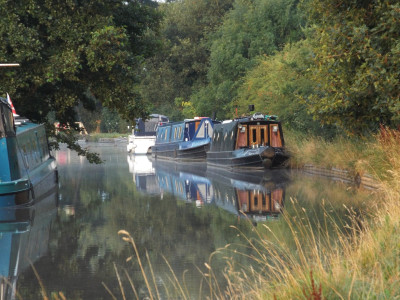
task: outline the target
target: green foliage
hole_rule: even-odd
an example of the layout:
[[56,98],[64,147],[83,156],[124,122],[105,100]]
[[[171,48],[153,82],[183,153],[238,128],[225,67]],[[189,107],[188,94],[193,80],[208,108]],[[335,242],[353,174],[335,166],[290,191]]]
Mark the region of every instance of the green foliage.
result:
[[308,105],[314,116],[326,124],[336,124],[344,128],[351,134],[361,134],[378,129],[380,124],[395,127],[400,124],[400,83],[400,4],[396,1],[337,1],[320,0],[310,1],[309,12],[311,21],[314,25],[309,34],[314,42],[315,61],[311,68],[312,80],[316,82],[318,88],[313,96],[306,99]]
[[160,9],[165,16],[162,27],[163,47],[155,56],[150,59],[146,60],[145,68],[142,73],[141,95],[145,101],[153,104],[153,110],[158,111],[173,118],[178,118],[183,116],[178,112],[175,103],[176,99],[189,99],[194,89],[204,85],[208,68],[209,56],[208,34],[214,30],[222,21],[222,17],[232,4],[232,0],[215,1],[211,0],[188,0],[168,3],[161,5]]
[[291,45],[287,45],[282,51],[273,56],[266,56],[261,58],[257,67],[254,68],[245,76],[243,85],[239,89],[238,96],[236,101],[239,115],[248,113],[247,109],[249,104],[255,104],[255,110],[268,114],[273,114],[278,115],[280,119],[287,128],[304,132],[327,136],[332,133],[332,129],[327,126],[323,128],[316,122],[308,112],[307,106],[299,99],[302,97],[307,97],[313,93],[314,89],[314,83],[310,78],[308,71],[312,63],[312,49],[307,41],[301,41]]
[[115,111],[110,110],[105,107],[105,108],[102,109],[101,118],[101,124],[100,126],[101,132],[110,133],[116,132],[121,133],[125,133],[128,131],[127,127],[128,123],[122,119],[121,118]]
[[[207,75],[209,84],[191,98],[197,110],[205,114],[210,114],[210,110],[217,111],[220,117],[232,116],[233,106],[232,100],[236,97],[238,89],[242,84],[241,80],[248,70],[252,69],[257,63],[257,58],[261,55],[271,55],[282,49],[285,44],[296,41],[302,36],[301,31],[302,18],[297,8],[297,1],[289,0],[258,0],[254,1],[242,0],[236,0],[233,8],[226,16],[222,25],[214,35],[210,51],[210,65]],[[209,109],[203,111],[204,107]]]
[[138,95],[137,87],[139,82],[137,71],[140,67],[144,57],[149,55],[157,48],[153,46],[158,40],[154,38],[160,19],[160,14],[152,7],[142,4],[149,1],[108,1],[104,0],[64,1],[50,1],[34,0],[17,2],[0,0],[0,10],[5,12],[0,21],[0,35],[2,39],[0,46],[0,61],[21,63],[21,67],[13,70],[2,68],[0,80],[1,94],[9,93],[19,114],[38,122],[46,122],[49,112],[55,112],[55,119],[64,124],[73,124],[76,120],[75,108],[80,102],[86,108],[94,107],[94,98],[105,106],[120,113],[123,118],[132,120],[136,117],[147,115],[147,106]]
[[[128,119],[145,112],[145,107],[133,99],[135,82],[135,67],[140,61],[129,42],[134,33],[121,26],[117,27],[113,21],[113,14],[123,6],[129,7],[131,3],[100,1],[84,1],[80,2],[70,1],[59,3],[36,1],[25,2],[17,5],[8,1],[1,1],[0,6],[2,11],[8,11],[1,20],[0,32],[3,37],[3,41],[0,46],[0,61],[20,62],[21,66],[17,71],[1,70],[2,74],[0,81],[3,91],[13,95],[14,104],[20,113],[36,121],[45,121],[48,111],[55,111],[57,119],[63,122],[74,120],[70,110],[80,101],[84,103],[91,101],[87,96],[87,90],[104,104],[118,110]],[[137,111],[124,112],[125,104],[137,107]],[[147,25],[152,25],[150,20]]]

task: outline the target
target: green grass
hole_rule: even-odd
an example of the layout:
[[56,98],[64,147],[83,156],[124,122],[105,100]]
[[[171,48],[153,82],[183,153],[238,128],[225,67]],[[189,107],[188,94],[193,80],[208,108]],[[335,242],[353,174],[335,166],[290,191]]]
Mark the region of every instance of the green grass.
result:
[[[400,136],[399,132],[383,131],[374,142],[367,142],[361,150],[358,143],[340,140],[329,144],[313,139],[308,139],[303,145],[307,145],[306,153],[314,153],[318,159],[318,163],[327,166],[346,167],[363,166],[363,170],[378,174],[383,188],[378,192],[383,202],[378,203],[367,217],[354,214],[351,222],[344,232],[339,226],[335,227],[337,232],[337,239],[331,239],[323,226],[311,226],[310,219],[304,218],[300,209],[292,215],[283,214],[291,230],[288,234],[295,245],[294,249],[288,247],[287,243],[279,238],[273,231],[261,232],[257,242],[249,241],[247,246],[253,247],[255,252],[260,254],[254,259],[254,264],[260,266],[256,272],[254,267],[242,267],[230,261],[225,272],[229,283],[227,290],[230,299],[395,299],[400,297]],[[376,170],[371,164],[359,163],[368,158],[380,158],[382,166]],[[334,154],[343,149],[354,152],[345,157],[353,159],[349,164]],[[315,161],[300,157],[296,163],[315,163]],[[334,220],[326,211],[326,223]],[[300,140],[297,145],[302,145]]]
[[301,168],[305,165],[309,164],[321,167],[332,168],[336,168],[350,171],[353,174],[358,174],[362,175],[367,173],[378,179],[386,178],[388,168],[390,170],[390,164],[388,160],[386,151],[390,151],[390,149],[383,149],[380,144],[380,135],[375,135],[368,138],[352,138],[338,137],[331,141],[327,141],[319,137],[307,136],[301,133],[290,131],[285,131],[285,140],[288,151],[291,155],[290,166],[293,168]]
[[93,133],[89,135],[86,135],[85,137],[88,142],[97,142],[102,138],[118,138],[125,137],[127,138],[129,134],[113,133]]

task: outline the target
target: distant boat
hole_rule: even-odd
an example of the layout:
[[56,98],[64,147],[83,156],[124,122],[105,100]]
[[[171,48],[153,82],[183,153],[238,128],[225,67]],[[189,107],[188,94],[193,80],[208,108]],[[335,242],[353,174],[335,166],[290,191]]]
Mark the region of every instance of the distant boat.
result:
[[6,99],[0,97],[0,204],[0,208],[31,204],[35,202],[35,199],[47,192],[56,185],[57,179],[56,159],[50,154],[45,128],[43,124],[36,124],[24,118],[13,116],[13,108]]
[[136,126],[132,133],[128,138],[127,152],[134,154],[150,154],[151,148],[155,143],[156,137],[156,131],[158,126],[170,122],[167,116],[156,114],[151,114],[149,120],[144,120],[140,118],[136,121]]
[[231,168],[269,168],[280,167],[287,161],[288,157],[284,147],[284,139],[281,124],[275,116],[264,115],[260,113],[256,113],[249,117],[242,118],[221,122],[223,123],[215,125],[212,141],[210,149],[207,153],[207,163],[212,166],[226,167]]
[[164,124],[157,129],[155,145],[152,148],[152,157],[157,158],[177,160],[205,160],[207,151],[209,150],[211,139],[213,132],[214,124],[219,123],[219,122],[207,117],[197,117],[193,119],[187,119],[183,121]]

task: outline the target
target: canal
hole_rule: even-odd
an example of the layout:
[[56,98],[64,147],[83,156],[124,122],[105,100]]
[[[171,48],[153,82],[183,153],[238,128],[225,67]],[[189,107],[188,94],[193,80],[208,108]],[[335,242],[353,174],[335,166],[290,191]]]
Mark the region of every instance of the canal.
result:
[[[69,299],[111,299],[111,292],[117,299],[122,299],[121,285],[128,300],[135,298],[133,286],[139,298],[144,299],[148,294],[142,270],[148,275],[148,280],[156,283],[161,298],[168,298],[168,286],[173,286],[174,275],[190,294],[197,297],[200,285],[204,280],[203,272],[207,272],[210,254],[230,243],[231,247],[241,247],[245,242],[244,237],[254,237],[256,228],[262,228],[265,224],[283,239],[287,238],[287,225],[282,213],[297,214],[300,210],[309,219],[311,226],[324,223],[329,232],[329,227],[324,220],[327,213],[345,229],[349,211],[361,213],[372,206],[374,196],[371,192],[326,179],[288,170],[234,173],[218,169],[208,169],[205,163],[188,164],[154,161],[145,156],[128,156],[124,144],[88,144],[92,151],[100,153],[104,163],[100,165],[89,164],[86,160],[65,148],[56,152],[59,174],[59,187],[50,191],[33,209],[16,213],[17,221],[0,223],[0,276],[7,278],[6,299],[12,299],[14,288],[22,299],[43,299],[41,284],[49,297],[60,293]],[[223,271],[226,265],[226,258],[216,255],[212,261],[212,269]],[[137,258],[132,243],[123,240],[123,235],[117,234],[121,230],[128,232],[136,245],[140,263]]]

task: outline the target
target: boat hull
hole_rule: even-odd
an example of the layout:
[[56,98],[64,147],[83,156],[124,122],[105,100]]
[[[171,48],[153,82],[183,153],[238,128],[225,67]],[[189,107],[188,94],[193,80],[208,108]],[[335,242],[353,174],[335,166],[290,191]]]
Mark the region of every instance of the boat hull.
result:
[[128,139],[129,141],[127,147],[127,152],[132,154],[141,155],[145,155],[150,153],[152,146],[154,146],[155,142],[155,136],[138,136],[130,135]]
[[209,149],[210,145],[209,143],[190,147],[183,148],[177,143],[174,144],[158,146],[153,146],[151,152],[153,158],[160,159],[172,160],[185,161],[189,161],[206,160],[206,153]]
[[218,166],[233,168],[272,168],[281,167],[288,158],[281,149],[273,149],[275,153],[273,157],[268,158],[261,155],[268,147],[262,147],[254,149],[243,149],[231,151],[227,151],[207,152],[207,163],[211,165]]

